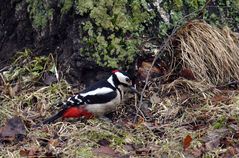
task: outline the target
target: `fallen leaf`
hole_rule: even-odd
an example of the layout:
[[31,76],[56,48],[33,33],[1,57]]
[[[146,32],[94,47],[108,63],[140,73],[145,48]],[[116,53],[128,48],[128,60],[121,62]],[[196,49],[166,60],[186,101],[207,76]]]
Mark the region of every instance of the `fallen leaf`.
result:
[[29,150],[23,149],[22,150],[21,149],[19,153],[21,157],[27,157],[29,154]]
[[140,149],[136,149],[136,151],[135,151],[137,155],[144,156],[149,156],[151,153],[152,152],[150,148],[138,148]]
[[152,103],[149,101],[143,101],[141,105],[141,109],[144,114],[145,117],[148,118],[146,117],[150,118],[152,115],[150,107],[152,107]]
[[228,131],[228,129],[220,128],[221,129],[212,130],[214,131],[209,131],[206,137],[203,139],[205,143],[206,150],[210,151],[218,147],[219,146],[220,146],[221,141],[219,140],[221,140],[227,135]]
[[227,150],[230,155],[233,156],[239,153],[237,152],[239,151],[235,150],[237,149],[231,146],[230,147],[229,146]]
[[60,143],[58,139],[50,139],[48,143],[50,145],[54,147],[57,147]]
[[180,72],[180,76],[185,78],[186,79],[191,80],[195,80],[196,79],[191,69],[187,68],[183,68]]
[[5,141],[14,141],[12,140],[22,141],[26,134],[26,129],[24,124],[23,123],[23,122],[20,117],[16,116],[8,120],[7,121],[5,125],[6,126],[4,126],[0,128],[0,140]]
[[222,154],[221,153],[220,157],[225,158],[239,157],[238,156],[238,152],[239,154],[238,150],[239,151],[237,147],[229,146],[231,147],[228,147],[226,151]]
[[228,146],[233,146],[234,142],[233,144],[233,139],[229,137],[223,137],[225,138],[221,138],[220,141],[220,147],[225,148],[230,147]]
[[21,149],[19,153],[21,157],[38,157],[39,151],[37,148],[33,147],[29,149]]
[[42,79],[44,83],[44,84],[48,85],[52,85],[50,84],[57,82],[57,78],[56,78],[55,74],[48,72],[47,72],[43,74],[43,78]]
[[[147,76],[148,72],[150,69],[152,64],[151,62],[143,61],[141,65],[138,70],[139,76],[141,80],[145,80]],[[158,76],[163,74],[164,71],[163,68],[161,70],[159,67],[153,66],[151,70],[151,74],[150,77]]]
[[183,147],[185,151],[190,145],[192,140],[192,137],[189,135],[188,135],[184,138],[183,143]]
[[152,122],[144,122],[144,126],[154,133],[156,136],[160,137],[164,136],[165,132],[165,129],[161,127],[156,123]]
[[134,151],[135,149],[133,144],[129,144],[129,143],[125,145],[124,144],[124,149],[129,152],[130,151]]
[[100,139],[97,143],[102,146],[106,146],[110,145],[110,141],[109,141],[106,139]]
[[106,155],[109,156],[116,157],[118,155],[111,147],[107,146],[101,146],[98,148],[92,149],[93,153],[94,153],[98,156]]
[[150,98],[151,103],[155,104],[158,103],[162,102],[162,99],[157,95],[159,94],[154,93]]
[[10,84],[5,84],[4,87],[4,92],[5,94],[11,96],[9,97],[13,97],[17,95],[15,94],[19,91],[20,87],[19,83],[17,83],[13,86]]
[[220,139],[218,138],[213,140],[212,140],[205,143],[205,146],[208,151],[210,151],[216,148],[220,145]]
[[190,153],[196,158],[197,157],[201,157],[204,151],[204,149],[201,145],[201,147],[193,149],[192,149]]
[[231,99],[227,96],[223,95],[216,95],[210,100],[214,103],[212,104],[217,104],[223,102],[224,103],[230,100]]
[[144,119],[143,117],[139,116],[137,121],[135,125],[135,127],[138,127],[143,124],[145,120]]

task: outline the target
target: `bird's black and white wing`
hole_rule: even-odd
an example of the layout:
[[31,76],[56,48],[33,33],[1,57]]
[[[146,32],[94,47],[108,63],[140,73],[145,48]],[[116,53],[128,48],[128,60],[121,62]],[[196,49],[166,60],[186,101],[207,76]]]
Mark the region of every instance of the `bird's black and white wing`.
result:
[[117,97],[117,93],[116,88],[112,86],[109,82],[105,81],[100,81],[86,89],[78,94],[73,96],[69,97],[66,102],[63,102],[63,107],[76,106],[84,105],[89,104],[103,104],[109,102],[115,98]]

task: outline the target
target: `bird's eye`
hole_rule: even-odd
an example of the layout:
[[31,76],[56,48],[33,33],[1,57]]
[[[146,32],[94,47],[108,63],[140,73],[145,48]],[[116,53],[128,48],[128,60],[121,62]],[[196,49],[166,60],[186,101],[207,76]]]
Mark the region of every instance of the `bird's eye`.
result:
[[132,81],[128,78],[126,78],[126,82],[130,83]]

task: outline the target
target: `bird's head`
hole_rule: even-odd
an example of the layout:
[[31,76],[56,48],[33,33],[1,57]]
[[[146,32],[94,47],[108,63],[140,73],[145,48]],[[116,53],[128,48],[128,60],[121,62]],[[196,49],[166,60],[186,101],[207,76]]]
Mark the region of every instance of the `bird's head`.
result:
[[132,78],[125,72],[118,70],[113,70],[112,72],[113,80],[116,86],[119,86],[120,85],[124,87],[125,88],[129,88],[132,92],[136,93],[140,94],[139,93],[135,88],[133,84]]

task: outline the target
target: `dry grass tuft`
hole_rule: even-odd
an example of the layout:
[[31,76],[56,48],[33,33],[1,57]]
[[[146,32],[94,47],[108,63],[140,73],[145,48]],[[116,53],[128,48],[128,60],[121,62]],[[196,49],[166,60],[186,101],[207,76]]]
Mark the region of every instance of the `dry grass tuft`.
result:
[[[239,42],[235,35],[232,33],[228,27],[221,29],[214,27],[204,22],[200,21],[193,21],[190,22],[179,30],[176,35],[176,38],[178,45],[176,49],[173,49],[176,56],[180,55],[180,61],[182,61],[182,67],[190,69],[193,73],[195,77],[198,81],[203,81],[206,83],[215,85],[224,84],[229,82],[233,80],[239,80],[239,48],[238,46]],[[170,47],[176,47],[175,46]]]
[[196,95],[196,94],[202,97],[203,98],[207,97],[212,96],[213,93],[217,93],[217,90],[212,86],[203,84],[203,82],[196,82],[192,80],[188,80],[183,78],[179,78],[167,84],[163,84],[161,87],[161,94],[168,95],[172,95],[172,94],[176,96],[177,98],[181,98],[182,95],[192,95],[190,94]]

